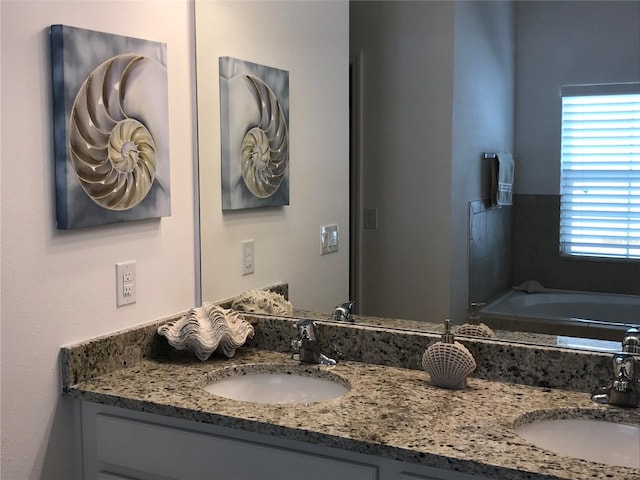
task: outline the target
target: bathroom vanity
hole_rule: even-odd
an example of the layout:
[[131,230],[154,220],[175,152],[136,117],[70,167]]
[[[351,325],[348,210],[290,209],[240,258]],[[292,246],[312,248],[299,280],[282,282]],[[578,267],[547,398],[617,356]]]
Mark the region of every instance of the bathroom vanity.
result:
[[[63,348],[64,392],[81,403],[84,471],[85,478],[114,479],[218,478],[313,479],[493,480],[614,478],[618,480],[637,480],[640,469],[612,466],[556,455],[528,443],[513,431],[518,424],[548,418],[594,418],[636,425],[640,424],[640,409],[626,409],[594,404],[585,392],[470,378],[466,390],[446,390],[430,386],[426,373],[420,369],[344,360],[332,367],[314,366],[310,369],[327,369],[347,382],[351,389],[341,397],[306,405],[264,404],[232,400],[209,394],[203,387],[222,370],[249,365],[298,365],[288,352],[242,346],[233,358],[216,357],[203,362],[191,357],[164,352],[153,334],[158,324]],[[256,324],[256,340],[266,346],[288,340],[277,329],[278,325],[287,333],[293,322],[271,318]],[[373,331],[374,345],[354,347],[384,349],[377,331]],[[338,328],[361,330],[362,339],[371,327],[346,326]],[[425,346],[436,338],[417,334]],[[81,358],[101,358],[94,362],[81,362]]]

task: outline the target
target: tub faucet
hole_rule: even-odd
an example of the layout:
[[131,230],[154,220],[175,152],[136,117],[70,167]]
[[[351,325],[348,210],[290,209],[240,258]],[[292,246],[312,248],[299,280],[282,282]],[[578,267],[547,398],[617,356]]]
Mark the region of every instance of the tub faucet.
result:
[[333,314],[333,320],[338,321],[355,322],[352,316],[353,310],[355,303],[354,301],[349,301],[335,307]]
[[600,389],[592,395],[592,399],[597,402],[630,407],[640,407],[640,330],[632,328],[627,331],[622,343],[622,352],[615,353],[612,357],[612,362],[614,377],[612,383],[607,387]]
[[293,351],[292,358],[302,363],[329,365],[335,365],[337,361],[328,357],[321,352],[320,346],[317,340],[317,325],[315,321],[308,319],[298,321],[295,325],[298,330],[298,338],[292,341],[291,344]]

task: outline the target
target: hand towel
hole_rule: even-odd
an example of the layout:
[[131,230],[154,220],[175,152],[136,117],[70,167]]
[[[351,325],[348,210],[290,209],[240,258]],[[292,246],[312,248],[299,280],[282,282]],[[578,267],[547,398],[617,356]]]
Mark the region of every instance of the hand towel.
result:
[[494,205],[513,205],[513,190],[514,172],[515,164],[513,155],[506,153],[498,153],[492,165],[492,198]]

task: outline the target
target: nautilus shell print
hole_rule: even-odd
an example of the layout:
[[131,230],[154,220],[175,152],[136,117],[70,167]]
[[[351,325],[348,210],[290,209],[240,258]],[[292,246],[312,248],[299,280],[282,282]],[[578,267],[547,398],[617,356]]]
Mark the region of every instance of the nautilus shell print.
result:
[[289,198],[288,181],[289,155],[288,98],[289,87],[288,72],[223,56],[220,60],[222,166],[223,209],[236,209],[266,206],[288,205]]
[[136,206],[145,198],[154,182],[157,164],[156,147],[153,135],[144,120],[151,120],[144,110],[147,106],[136,100],[139,88],[152,88],[160,82],[166,82],[165,70],[151,59],[135,54],[123,54],[111,58],[99,65],[86,79],[77,93],[71,113],[69,125],[69,147],[74,173],[87,195],[101,207],[111,210],[127,210]]
[[242,174],[245,184],[252,194],[259,198],[265,198],[271,196],[279,187],[286,169],[289,155],[288,130],[283,111],[273,91],[259,78],[251,75],[247,75],[243,78],[252,85],[255,97],[255,106],[259,111],[259,123],[249,128],[242,141],[241,154]]
[[50,29],[56,195],[56,224],[59,229],[73,229],[105,224],[169,216],[171,212],[167,47],[164,43],[61,25],[51,25]]

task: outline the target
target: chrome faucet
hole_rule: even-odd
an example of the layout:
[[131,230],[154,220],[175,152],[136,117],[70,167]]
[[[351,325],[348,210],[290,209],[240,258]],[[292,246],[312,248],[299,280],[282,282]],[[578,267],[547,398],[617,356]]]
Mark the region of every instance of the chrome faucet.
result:
[[335,307],[333,314],[333,320],[338,321],[355,322],[352,316],[353,310],[355,303],[354,301],[349,301]]
[[632,328],[627,331],[622,343],[622,351],[614,354],[612,358],[612,362],[614,377],[612,382],[609,386],[598,390],[592,396],[592,400],[602,403],[607,403],[613,405],[632,407],[640,407],[640,330]]
[[295,325],[298,329],[298,338],[291,343],[293,350],[292,358],[302,363],[329,365],[334,365],[338,362],[322,354],[317,338],[317,325],[315,321],[308,319],[297,321]]

